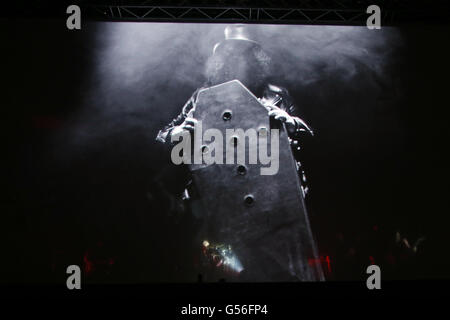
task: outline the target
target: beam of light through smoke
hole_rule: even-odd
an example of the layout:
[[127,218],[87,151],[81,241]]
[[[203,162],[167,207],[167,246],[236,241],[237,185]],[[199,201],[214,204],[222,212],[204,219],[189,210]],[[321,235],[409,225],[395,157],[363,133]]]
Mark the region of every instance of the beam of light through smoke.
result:
[[[214,44],[223,39],[224,24],[127,23],[101,23],[98,32],[96,46],[93,51],[95,55],[95,65],[90,82],[91,89],[76,119],[72,134],[72,142],[78,145],[97,143],[103,138],[116,134],[125,134],[130,130],[139,130],[151,141],[159,128],[176,116],[192,92],[204,82],[204,65],[207,58],[211,55]],[[372,81],[388,87],[391,81],[388,68],[392,54],[401,44],[401,36],[395,28],[385,27],[380,30],[369,30],[365,27],[349,26],[248,25],[249,31],[271,55],[281,82],[291,91],[323,81],[330,75],[336,78],[341,86],[355,86],[354,79],[360,72],[371,72]]]

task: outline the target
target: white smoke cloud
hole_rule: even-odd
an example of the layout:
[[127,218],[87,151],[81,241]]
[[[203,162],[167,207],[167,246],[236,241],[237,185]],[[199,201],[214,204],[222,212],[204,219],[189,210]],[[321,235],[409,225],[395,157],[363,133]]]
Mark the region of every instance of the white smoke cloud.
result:
[[[125,132],[130,129],[142,130],[152,140],[156,131],[165,123],[169,122],[179,111],[192,92],[204,82],[204,65],[215,43],[223,39],[224,24],[125,23],[103,23],[98,23],[97,41],[93,51],[95,64],[89,84],[90,91],[84,105],[77,116],[73,127],[72,140],[76,144],[99,143],[96,139]],[[308,85],[324,79],[330,73],[351,86],[352,80],[363,67],[373,73],[374,77],[390,82],[387,67],[393,54],[401,44],[401,36],[395,28],[384,27],[380,30],[369,30],[365,27],[350,26],[249,25],[248,30],[271,55],[278,68],[278,72],[282,81],[293,88]]]

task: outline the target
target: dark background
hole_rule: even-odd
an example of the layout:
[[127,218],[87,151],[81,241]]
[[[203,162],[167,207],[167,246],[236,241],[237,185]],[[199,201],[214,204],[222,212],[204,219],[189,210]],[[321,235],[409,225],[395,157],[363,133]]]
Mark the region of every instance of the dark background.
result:
[[[67,31],[64,21],[2,20],[1,27],[3,74],[2,89],[4,120],[2,127],[4,186],[0,223],[1,243],[1,282],[22,283],[59,283],[66,280],[65,268],[71,264],[83,265],[84,275],[89,282],[128,283],[196,281],[196,275],[191,268],[193,252],[189,242],[196,230],[188,216],[173,216],[173,203],[163,197],[156,183],[158,174],[168,168],[167,157],[154,141],[157,131],[176,115],[194,90],[203,83],[203,65],[216,42],[222,39],[223,25],[160,24],[88,23],[79,31]],[[373,262],[380,265],[385,276],[394,279],[449,278],[446,199],[448,170],[446,164],[449,51],[445,41],[450,28],[437,25],[368,30],[363,27],[252,26],[253,34],[271,54],[278,69],[279,84],[287,88],[300,108],[300,116],[314,128],[316,135],[305,151],[305,164],[311,192],[307,202],[321,257],[328,257],[331,263],[326,278],[333,280],[363,279],[366,267]],[[420,236],[427,237],[414,256],[404,253],[395,243],[396,231],[413,243]]]

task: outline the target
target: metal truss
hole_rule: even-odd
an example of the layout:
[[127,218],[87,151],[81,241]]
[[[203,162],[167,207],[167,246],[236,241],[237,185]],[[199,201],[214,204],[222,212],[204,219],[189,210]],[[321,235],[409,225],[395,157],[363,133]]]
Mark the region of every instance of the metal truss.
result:
[[450,15],[449,8],[450,1],[436,0],[425,4],[424,0],[280,0],[276,1],[266,0],[259,1],[255,0],[221,0],[217,1],[195,0],[176,0],[168,1],[149,0],[145,1],[103,1],[107,3],[93,5],[88,3],[86,7],[90,10],[94,18],[110,20],[153,21],[196,22],[227,22],[260,23],[326,24],[339,25],[365,25],[368,15],[366,11],[369,5],[375,4],[380,6],[382,15],[382,24],[387,25],[402,22],[415,22],[419,21],[436,22],[448,21],[447,15]]
[[365,11],[369,5],[376,4],[381,8],[382,20],[382,25],[386,25],[407,22],[448,23],[450,15],[450,0],[435,0],[431,1],[419,0],[214,0],[99,0],[34,0],[31,4],[24,2],[7,2],[6,9],[0,11],[0,16],[41,17],[65,17],[65,10],[69,4],[76,4],[80,6],[84,17],[96,20],[119,21],[159,21],[182,22],[214,22],[271,23],[354,25],[365,25],[368,15]]
[[[310,24],[364,24],[367,18],[366,8],[360,9],[350,9],[342,8],[328,9],[306,8],[243,7],[225,7],[187,6],[183,7],[169,6],[118,6],[98,5],[96,6],[87,6],[91,10],[95,10],[96,17],[108,20],[156,21],[191,22],[228,22],[259,23],[287,23]],[[389,18],[389,11],[382,11],[384,19]]]

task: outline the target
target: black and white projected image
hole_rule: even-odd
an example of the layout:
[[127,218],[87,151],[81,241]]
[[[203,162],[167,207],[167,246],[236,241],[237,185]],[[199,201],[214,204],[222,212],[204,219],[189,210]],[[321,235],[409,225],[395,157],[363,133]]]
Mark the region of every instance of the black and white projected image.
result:
[[[85,284],[236,282],[366,281],[366,267],[378,264],[386,281],[449,278],[446,233],[448,217],[441,208],[447,201],[443,180],[448,171],[444,156],[447,143],[445,132],[447,118],[439,109],[447,98],[448,48],[438,44],[448,33],[448,27],[385,26],[375,31],[362,26],[116,22],[84,21],[81,30],[71,31],[52,20],[1,20],[1,37],[7,46],[3,51],[4,109],[5,191],[0,226],[3,238],[0,283],[65,283],[68,265],[79,265]],[[191,144],[175,155],[175,134],[191,138],[193,154],[216,159],[211,163],[176,163],[191,151]],[[237,129],[249,130],[247,137],[226,131]],[[202,141],[194,145],[194,133],[202,133]],[[228,150],[238,155],[225,161]],[[239,150],[245,153],[245,160],[239,161]]]

